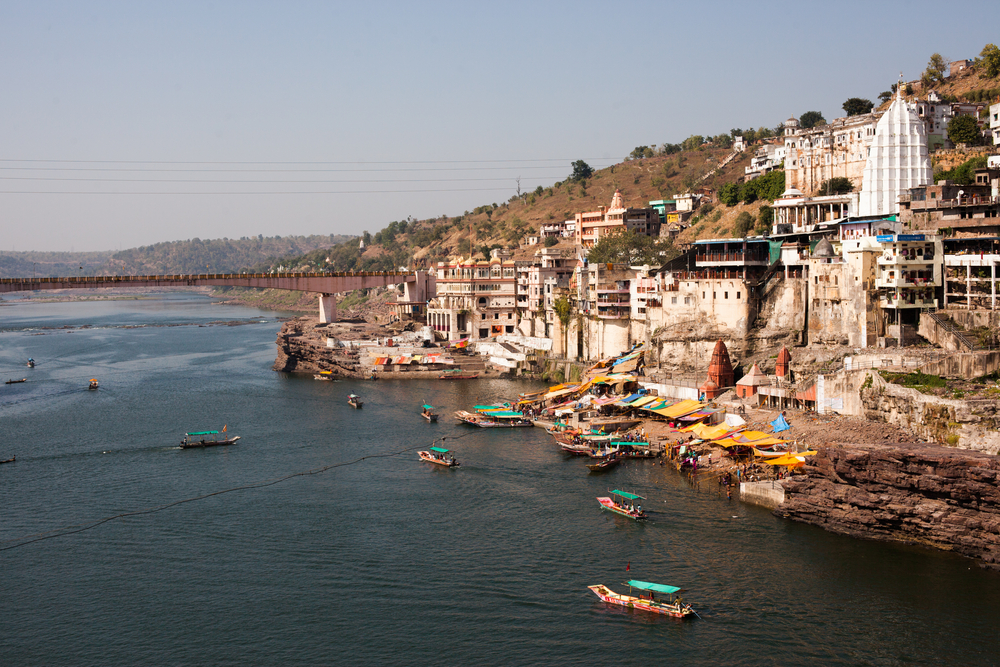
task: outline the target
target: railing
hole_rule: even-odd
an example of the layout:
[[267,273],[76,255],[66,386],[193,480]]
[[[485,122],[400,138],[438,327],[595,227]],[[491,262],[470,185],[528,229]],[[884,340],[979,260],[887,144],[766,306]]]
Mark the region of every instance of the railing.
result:
[[935,312],[928,312],[927,315],[940,327],[952,335],[966,348],[970,351],[978,349],[986,349],[977,346],[975,342],[969,338],[960,330],[956,327],[946,318]]

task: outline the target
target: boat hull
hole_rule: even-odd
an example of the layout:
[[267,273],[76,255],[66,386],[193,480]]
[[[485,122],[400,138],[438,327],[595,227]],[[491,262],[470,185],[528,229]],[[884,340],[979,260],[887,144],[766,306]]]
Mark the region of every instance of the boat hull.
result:
[[439,415],[435,414],[430,414],[422,413],[422,417],[429,422],[437,422],[438,420]]
[[633,510],[629,510],[618,505],[609,497],[598,497],[597,500],[604,509],[608,510],[620,515],[637,521],[647,519],[645,512],[637,512]]
[[421,460],[446,467],[460,467],[458,461],[454,459],[441,460],[433,456],[427,451],[418,451],[418,455]]
[[231,445],[236,443],[240,438],[240,436],[236,436],[225,440],[203,441],[182,441],[180,445],[181,449],[194,448],[200,448]]
[[587,468],[592,472],[601,472],[610,469],[619,463],[621,459],[617,457],[610,457],[595,463],[587,464]]
[[689,605],[678,603],[667,603],[626,595],[617,594],[603,585],[588,586],[602,601],[631,609],[635,609],[669,616],[677,618],[689,618],[695,613]]
[[348,403],[350,405],[356,409],[360,409],[364,406],[362,401],[353,401],[349,400]]

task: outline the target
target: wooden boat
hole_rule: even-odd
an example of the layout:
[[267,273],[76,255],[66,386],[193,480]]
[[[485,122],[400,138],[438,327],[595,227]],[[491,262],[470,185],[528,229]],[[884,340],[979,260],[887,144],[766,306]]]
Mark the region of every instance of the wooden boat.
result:
[[327,381],[332,381],[332,371],[321,371],[317,374],[314,374],[314,380]]
[[534,423],[524,417],[521,413],[510,411],[503,411],[483,413],[476,414],[465,411],[458,411],[454,414],[459,420],[465,423],[483,428],[503,428],[526,427],[533,427]]
[[33,358],[29,358],[27,362],[27,366],[30,368],[34,368],[36,364],[35,360]]
[[634,520],[643,520],[647,518],[646,513],[642,510],[641,506],[636,504],[636,501],[645,499],[644,497],[634,494],[617,490],[611,491],[611,497],[598,497],[597,500],[603,508],[618,514]]
[[594,463],[587,464],[587,468],[592,472],[603,472],[613,467],[622,461],[623,457],[619,455],[613,455],[602,459]]
[[439,376],[438,380],[451,380],[474,379],[478,378],[478,373],[462,373],[461,369],[456,369],[452,371],[445,371]]
[[433,412],[434,407],[426,404],[422,406],[423,409],[421,413],[422,417],[429,422],[437,422],[439,415],[434,413]]
[[[240,435],[229,438],[223,435],[223,439],[219,439],[219,435],[226,432],[227,428],[225,426],[223,431],[211,431],[186,433],[180,444],[180,448],[197,448],[229,445],[234,444],[240,439]],[[210,440],[207,436],[212,436]]]
[[10,379],[4,383],[9,385],[11,384],[22,383],[26,382],[26,378],[21,378],[23,379]]
[[578,443],[562,442],[560,445],[561,450],[567,453],[577,456],[589,456],[592,450],[590,445],[583,443]]
[[0,464],[11,463],[15,462],[16,460],[16,455],[8,459],[4,460],[0,460]]
[[[684,591],[677,587],[634,580],[630,580],[627,584],[630,589],[630,595],[621,595],[614,592],[603,585],[596,585],[588,587],[604,602],[621,606],[631,609],[636,609],[671,616],[677,618],[689,618],[697,615],[690,605],[683,602],[678,594]],[[661,593],[670,596],[665,600],[656,599],[655,593]],[[631,595],[632,589],[647,592],[646,596],[641,592],[636,596]]]
[[348,399],[348,404],[355,408],[355,409],[359,409],[363,407],[363,403],[360,398],[352,393]]
[[450,450],[443,448],[433,446],[425,451],[418,451],[418,456],[424,461],[447,467],[459,467],[459,462],[455,459],[453,455],[449,456]]
[[89,383],[88,389],[91,390],[96,390],[99,388],[99,384],[98,380],[94,379],[91,379]]

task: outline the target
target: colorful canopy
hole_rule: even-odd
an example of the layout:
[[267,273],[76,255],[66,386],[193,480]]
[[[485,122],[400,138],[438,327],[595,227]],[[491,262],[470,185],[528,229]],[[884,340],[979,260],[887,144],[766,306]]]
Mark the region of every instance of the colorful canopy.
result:
[[430,405],[424,404],[422,407],[427,410],[433,410],[434,408],[434,407]]
[[217,434],[220,432],[218,431],[206,431],[204,432],[196,432],[186,433],[187,436],[191,436],[212,435]]
[[484,414],[484,416],[490,417],[503,418],[523,418],[523,414],[518,412],[510,411],[492,411]]
[[670,406],[653,410],[655,413],[668,418],[676,418],[698,410],[705,405],[698,401],[687,399]]
[[630,493],[621,491],[616,489],[611,492],[612,494],[617,495],[630,500],[645,499],[644,497]]
[[678,587],[634,580],[631,580],[627,582],[629,586],[643,590],[648,590],[668,594],[672,594],[682,590]]
[[440,453],[448,453],[449,451],[448,449],[442,448],[436,446],[432,446],[429,450],[434,451]]

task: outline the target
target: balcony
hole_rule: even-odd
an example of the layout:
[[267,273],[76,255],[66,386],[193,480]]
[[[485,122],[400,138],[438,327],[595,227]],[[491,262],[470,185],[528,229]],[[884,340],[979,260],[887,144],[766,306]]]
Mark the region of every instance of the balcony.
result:
[[937,308],[937,299],[909,298],[905,296],[892,298],[881,297],[879,303],[881,308],[908,309],[918,309]]
[[931,279],[915,279],[900,277],[901,278],[883,279],[880,278],[875,281],[876,288],[932,288],[938,285]]
[[599,303],[597,309],[597,316],[602,319],[630,319],[631,310],[628,305],[622,306],[606,306]]
[[881,266],[894,266],[911,265],[915,264],[920,265],[934,264],[934,254],[926,254],[924,255],[912,255],[908,256],[898,255],[884,255],[878,258],[877,264]]

